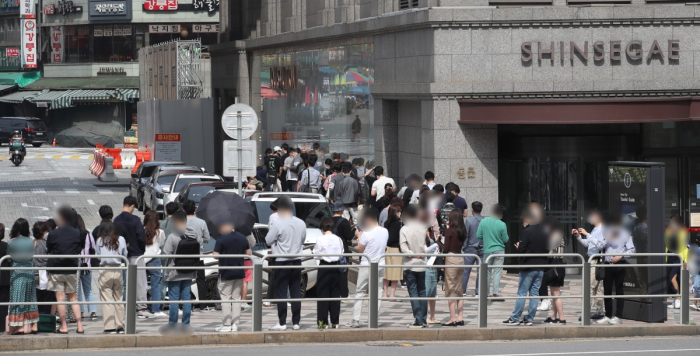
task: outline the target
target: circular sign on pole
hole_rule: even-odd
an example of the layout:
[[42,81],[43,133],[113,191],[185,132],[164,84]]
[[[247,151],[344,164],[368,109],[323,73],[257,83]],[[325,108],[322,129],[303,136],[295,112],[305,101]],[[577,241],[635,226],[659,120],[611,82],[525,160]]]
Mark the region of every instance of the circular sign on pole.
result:
[[245,104],[239,104],[230,105],[224,112],[222,116],[222,126],[225,133],[234,140],[238,138],[239,113],[240,111],[241,135],[241,139],[248,139],[256,131],[258,124],[258,117],[253,108]]

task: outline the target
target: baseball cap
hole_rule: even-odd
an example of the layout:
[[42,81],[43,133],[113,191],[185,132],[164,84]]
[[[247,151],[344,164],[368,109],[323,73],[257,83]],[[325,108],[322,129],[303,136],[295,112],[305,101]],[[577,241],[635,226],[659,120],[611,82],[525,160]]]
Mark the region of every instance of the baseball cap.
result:
[[279,146],[275,146],[273,149],[274,152],[278,152],[281,151],[281,147]]
[[345,210],[345,208],[344,204],[340,201],[334,201],[332,205],[332,208],[333,212],[341,211]]

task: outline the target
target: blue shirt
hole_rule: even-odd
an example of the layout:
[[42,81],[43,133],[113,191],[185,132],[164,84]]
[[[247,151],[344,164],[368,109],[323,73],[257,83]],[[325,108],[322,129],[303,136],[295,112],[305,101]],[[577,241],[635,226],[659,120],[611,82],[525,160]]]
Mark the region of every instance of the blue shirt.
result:
[[462,253],[467,254],[475,254],[483,249],[481,241],[477,237],[477,233],[479,225],[481,221],[484,217],[481,215],[474,215],[466,219],[465,226],[466,230],[467,238],[464,243],[462,249]]
[[[245,236],[239,232],[235,231],[221,236],[216,239],[216,243],[214,251],[222,255],[244,255],[248,249],[250,249],[248,242]],[[245,275],[245,270],[241,269],[221,269],[220,274],[221,280],[227,281],[228,280],[242,279]],[[243,266],[244,258],[219,258],[219,266]]]

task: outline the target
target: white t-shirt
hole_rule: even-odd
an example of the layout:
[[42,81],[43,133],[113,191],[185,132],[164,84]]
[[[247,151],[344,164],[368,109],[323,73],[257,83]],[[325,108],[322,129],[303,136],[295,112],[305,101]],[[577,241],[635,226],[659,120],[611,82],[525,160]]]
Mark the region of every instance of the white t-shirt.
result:
[[396,188],[396,185],[393,179],[385,176],[382,176],[382,177],[378,179],[372,184],[372,188],[371,189],[376,192],[376,200],[378,200],[382,198],[385,194],[385,186],[388,182],[389,183],[393,186],[392,187]]
[[[377,226],[371,230],[363,232],[359,240],[359,243],[365,246],[364,254],[365,254],[371,258],[372,262],[378,262],[379,265],[385,265],[385,259],[383,255],[386,253],[386,249],[389,236],[388,234],[388,230],[381,226]],[[362,257],[361,265],[368,265],[369,263],[366,258]]]
[[[148,256],[151,255],[161,255],[161,249],[165,242],[165,235],[162,229],[158,229],[154,238],[153,244],[146,246],[145,250],[144,255]],[[147,263],[151,261],[151,258],[144,258],[144,262]]]

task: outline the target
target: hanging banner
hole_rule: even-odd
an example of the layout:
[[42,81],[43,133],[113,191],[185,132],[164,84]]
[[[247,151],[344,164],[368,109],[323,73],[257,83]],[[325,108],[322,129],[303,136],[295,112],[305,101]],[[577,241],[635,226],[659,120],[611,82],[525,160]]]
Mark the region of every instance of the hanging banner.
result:
[[35,0],[21,0],[20,5],[20,17],[23,18],[36,18],[35,9]]
[[52,26],[50,29],[51,56],[50,63],[62,63],[64,55],[64,37],[63,26]]
[[38,58],[36,44],[36,19],[22,19],[22,64],[23,68],[37,68]]

